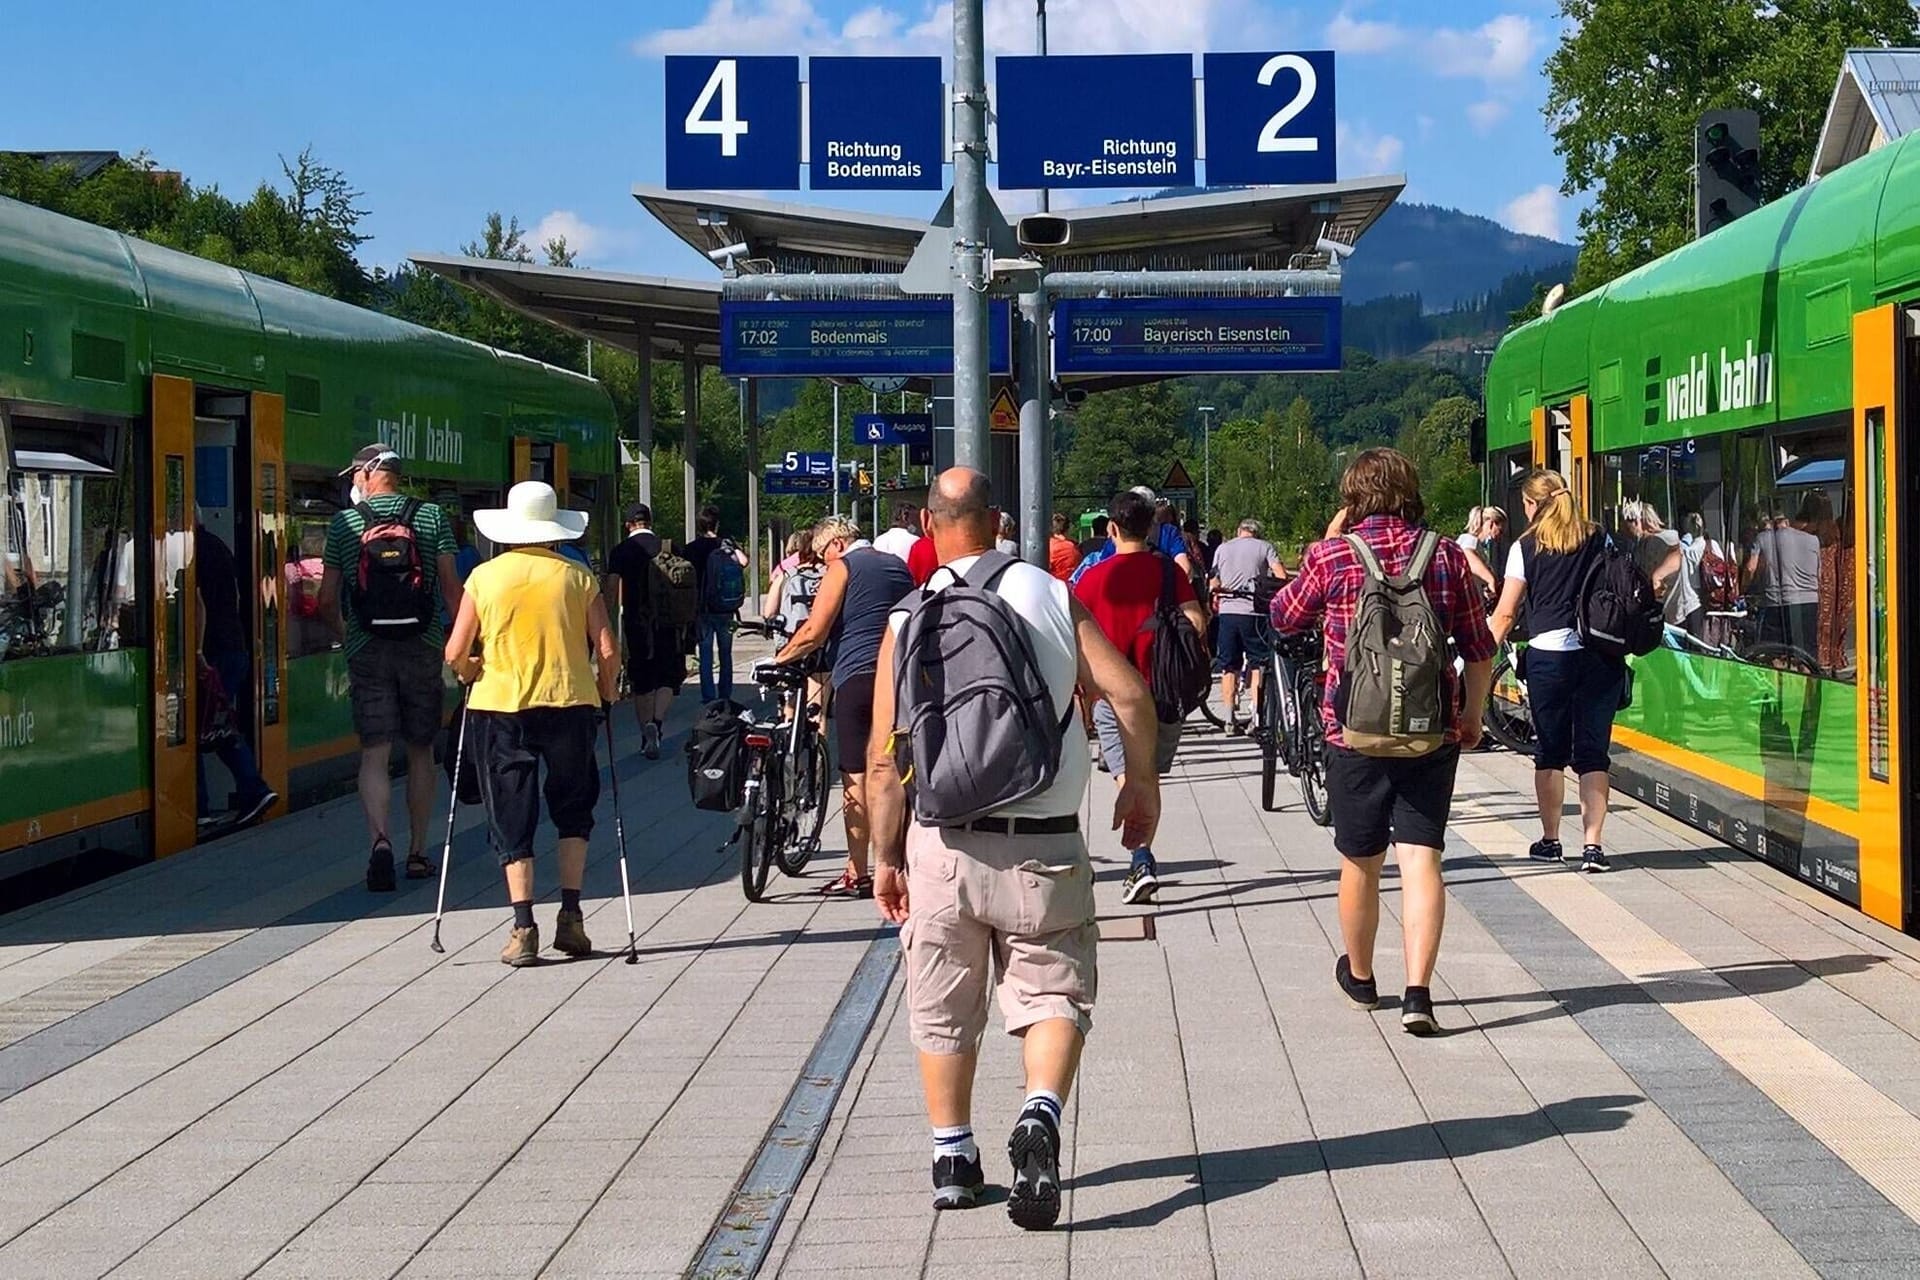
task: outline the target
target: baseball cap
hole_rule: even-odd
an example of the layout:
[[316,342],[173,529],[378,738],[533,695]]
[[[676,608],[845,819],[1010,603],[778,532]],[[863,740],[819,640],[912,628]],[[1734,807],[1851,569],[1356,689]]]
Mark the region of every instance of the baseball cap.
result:
[[401,459],[398,454],[383,444],[368,444],[358,451],[348,466],[337,474],[343,477],[360,471],[371,469],[399,473],[401,469]]

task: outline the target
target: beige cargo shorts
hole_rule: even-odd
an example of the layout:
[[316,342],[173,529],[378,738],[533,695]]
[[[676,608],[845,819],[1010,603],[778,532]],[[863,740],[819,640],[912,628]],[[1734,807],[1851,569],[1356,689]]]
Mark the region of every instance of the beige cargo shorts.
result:
[[1011,835],[911,824],[907,839],[909,917],[901,930],[911,1041],[918,1050],[938,1055],[975,1050],[987,1027],[989,989],[996,991],[1008,1034],[1018,1035],[1034,1024],[1051,1019],[1071,1019],[1084,1034],[1090,1027],[1097,982],[1093,876],[1083,834]]

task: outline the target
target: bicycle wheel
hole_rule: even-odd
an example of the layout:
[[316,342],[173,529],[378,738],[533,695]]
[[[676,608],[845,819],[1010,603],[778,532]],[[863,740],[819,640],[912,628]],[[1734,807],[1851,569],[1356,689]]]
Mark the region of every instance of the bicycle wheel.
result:
[[1226,729],[1226,722],[1215,708],[1213,704],[1213,699],[1217,693],[1218,685],[1217,680],[1210,684],[1207,696],[1201,700],[1196,709],[1201,717],[1216,728],[1221,729]]
[[1532,755],[1536,738],[1524,686],[1513,669],[1511,658],[1503,654],[1494,664],[1484,721],[1487,732],[1502,746],[1518,755]]
[[743,891],[749,902],[761,902],[772,866],[772,850],[777,846],[777,771],[766,770],[766,756],[756,755],[750,767],[748,786],[754,797],[754,803],[741,828],[739,843],[741,852],[741,878]]
[[1312,821],[1323,827],[1331,826],[1332,816],[1326,781],[1327,754],[1324,739],[1324,730],[1316,707],[1302,716],[1301,732],[1302,744],[1299,784],[1307,812]]
[[816,735],[803,750],[799,761],[791,765],[790,772],[794,785],[791,791],[791,825],[775,856],[775,861],[784,874],[793,877],[801,876],[818,845],[828,800],[828,771],[827,748],[824,739]]
[[1263,811],[1275,811],[1275,788],[1279,762],[1281,730],[1280,726],[1279,697],[1275,681],[1269,679],[1262,682],[1261,696],[1257,710],[1256,733],[1261,751],[1261,800]]

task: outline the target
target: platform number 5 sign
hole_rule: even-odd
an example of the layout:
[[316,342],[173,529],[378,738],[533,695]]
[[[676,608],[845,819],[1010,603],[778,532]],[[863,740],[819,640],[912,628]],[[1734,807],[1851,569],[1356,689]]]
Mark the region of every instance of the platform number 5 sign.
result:
[[1336,181],[1334,54],[1329,51],[1204,55],[1206,181],[1209,186],[1328,183]]
[[666,98],[665,125],[666,184],[673,188],[756,189],[797,189],[801,134],[799,58],[675,56],[665,59]]

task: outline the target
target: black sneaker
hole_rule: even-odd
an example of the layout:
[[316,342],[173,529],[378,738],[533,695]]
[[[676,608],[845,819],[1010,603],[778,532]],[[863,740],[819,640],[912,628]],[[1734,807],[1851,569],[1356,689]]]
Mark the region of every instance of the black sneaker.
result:
[[1376,979],[1359,980],[1353,976],[1349,956],[1342,954],[1336,962],[1335,978],[1340,988],[1354,1008],[1364,1011],[1372,1011],[1378,1007],[1378,993]]
[[395,867],[392,846],[385,838],[375,841],[372,847],[366,873],[367,889],[372,892],[393,892],[396,887]]
[[1404,992],[1401,1004],[1403,1029],[1410,1034],[1421,1037],[1434,1036],[1440,1029],[1435,1017],[1429,989],[1425,987],[1410,986]]
[[1583,848],[1579,870],[1585,873],[1594,874],[1604,873],[1611,870],[1611,865],[1600,845],[1587,844]]
[[1528,857],[1535,861],[1558,863],[1563,860],[1564,854],[1563,846],[1559,840],[1542,839],[1534,842],[1529,849]]
[[933,1207],[937,1210],[965,1209],[974,1207],[985,1184],[983,1169],[977,1156],[971,1159],[955,1156],[942,1156],[935,1160],[932,1167],[933,1193]]
[[269,789],[243,810],[237,820],[238,825],[247,826],[261,818],[280,798],[277,793]]
[[1039,1110],[1028,1110],[1021,1115],[1009,1137],[1008,1152],[1013,1169],[1013,1178],[1008,1201],[1008,1216],[1019,1227],[1032,1231],[1051,1229],[1057,1221],[1061,1203],[1058,1162],[1059,1142],[1058,1132],[1050,1118]]
[[659,722],[648,722],[642,728],[642,751],[645,758],[651,761],[661,759],[661,749],[662,727]]
[[1136,860],[1122,886],[1122,902],[1128,904],[1152,904],[1158,885],[1155,864],[1150,860]]

